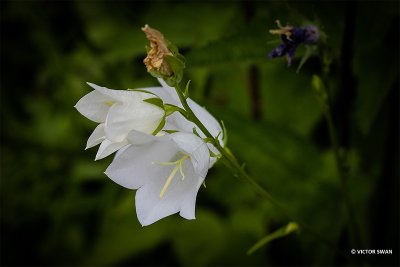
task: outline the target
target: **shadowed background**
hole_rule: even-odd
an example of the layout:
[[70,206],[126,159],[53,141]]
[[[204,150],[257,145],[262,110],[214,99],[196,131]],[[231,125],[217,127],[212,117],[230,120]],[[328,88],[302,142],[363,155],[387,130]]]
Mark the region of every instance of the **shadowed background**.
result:
[[[1,1],[1,265],[132,265],[211,266],[224,265],[247,266],[284,265],[333,265],[366,263],[372,265],[397,265],[399,256],[399,159],[398,155],[399,45],[399,4],[395,2],[266,2],[250,1],[200,2],[155,1],[151,2],[103,1]],[[272,242],[248,257],[245,252],[256,242],[289,221],[276,207],[255,193],[250,185],[233,177],[223,166],[218,164],[210,170],[206,180],[207,188],[201,188],[197,197],[196,220],[188,221],[175,214],[143,229],[137,221],[134,203],[134,192],[118,186],[103,174],[113,157],[94,162],[96,148],[84,150],[87,139],[96,124],[81,116],[73,107],[80,98],[92,90],[84,82],[92,82],[109,88],[120,89],[156,86],[158,82],[148,74],[143,63],[147,42],[141,28],[145,23],[159,30],[177,46],[188,61],[184,81],[191,80],[191,97],[209,110],[217,118],[224,121],[228,131],[228,145],[257,180],[291,211],[346,253],[350,258],[344,258],[304,231]],[[321,59],[315,52],[296,74],[296,70],[306,49],[300,45],[292,65],[288,67],[284,58],[269,60],[266,56],[280,41],[278,36],[269,34],[268,29],[276,28],[275,19],[291,25],[318,25],[325,34],[328,59]],[[321,75],[324,60],[332,62],[324,80],[328,83],[334,123],[348,174],[347,186],[359,234],[357,247],[350,238],[348,218],[343,201],[334,155],[322,109],[311,86],[312,74]],[[351,256],[352,249],[392,249],[393,255]]]

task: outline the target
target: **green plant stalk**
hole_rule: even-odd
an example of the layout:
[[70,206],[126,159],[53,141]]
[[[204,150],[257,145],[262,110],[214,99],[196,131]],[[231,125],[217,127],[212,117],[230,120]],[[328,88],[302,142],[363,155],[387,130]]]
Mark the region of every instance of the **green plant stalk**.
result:
[[329,134],[334,153],[336,165],[339,173],[339,177],[343,198],[345,204],[350,226],[349,232],[350,236],[350,241],[353,247],[358,247],[356,246],[361,245],[357,229],[357,225],[356,220],[354,214],[354,209],[352,206],[349,194],[347,188],[347,173],[344,167],[344,163],[340,155],[338,142],[336,137],[335,130],[329,104],[328,104],[326,100],[324,111],[325,118],[328,124]]
[[284,237],[290,234],[299,230],[299,227],[297,223],[291,222],[284,226],[269,234],[260,240],[255,244],[247,251],[247,255],[250,255],[263,246],[272,241],[276,239]]
[[188,120],[192,121],[205,135],[209,140],[215,140],[211,143],[218,149],[222,156],[222,161],[226,167],[232,171],[234,175],[245,180],[252,185],[257,192],[262,196],[267,199],[270,203],[276,207],[287,217],[291,220],[297,222],[299,226],[308,232],[320,241],[337,252],[341,255],[347,258],[348,255],[336,247],[333,243],[326,239],[301,220],[299,219],[290,212],[268,192],[253,178],[249,175],[247,173],[232,153],[227,149],[221,146],[218,140],[214,137],[197,117],[191,109],[180,87],[176,84],[175,89],[179,97],[181,103],[183,107],[186,112],[186,116]]
[[[339,181],[343,197],[345,207],[349,222],[349,229],[350,243],[352,247],[359,247],[357,246],[366,247],[361,240],[361,235],[359,234],[353,206],[352,207],[350,196],[347,189],[347,173],[344,167],[345,163],[340,155],[339,146],[337,139],[335,128],[333,121],[331,109],[330,98],[332,91],[328,81],[329,63],[325,62],[321,62],[324,67],[324,70],[322,74],[323,89],[324,87],[325,97],[321,97],[321,95],[317,95],[317,97],[321,103],[323,107],[323,111],[325,119],[328,125],[328,129],[331,145],[334,151],[335,162],[339,175]],[[322,56],[325,57],[330,57],[328,56]],[[327,53],[326,51],[323,53]]]

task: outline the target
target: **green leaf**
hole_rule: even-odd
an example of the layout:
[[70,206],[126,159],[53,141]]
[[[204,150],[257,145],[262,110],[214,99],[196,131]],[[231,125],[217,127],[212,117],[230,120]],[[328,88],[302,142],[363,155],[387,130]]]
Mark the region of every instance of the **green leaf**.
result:
[[296,232],[300,229],[299,228],[298,224],[294,222],[291,222],[287,224],[288,225],[282,227],[270,234],[266,236],[255,244],[247,251],[247,255],[250,255],[263,246],[267,244],[276,239],[284,237],[291,234],[291,233]]

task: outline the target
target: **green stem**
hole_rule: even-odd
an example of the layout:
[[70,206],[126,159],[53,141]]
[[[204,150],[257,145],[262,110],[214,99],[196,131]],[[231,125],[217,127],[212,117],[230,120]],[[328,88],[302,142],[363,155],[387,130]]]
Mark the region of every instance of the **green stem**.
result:
[[[329,86],[328,76],[329,64],[327,63],[323,63],[325,71],[322,74],[322,81],[323,85],[322,87],[325,94],[323,98],[322,96],[317,94],[317,96],[321,103],[323,107],[324,111],[324,115],[328,125],[329,136],[332,148],[333,148],[334,152],[335,161],[339,176],[339,181],[343,197],[343,200],[349,222],[349,228],[350,244],[353,248],[361,246],[361,247],[365,247],[364,242],[361,242],[361,236],[358,231],[357,223],[355,215],[355,210],[352,205],[350,196],[347,189],[347,183],[348,173],[345,168],[345,163],[343,157],[341,157],[340,152],[339,144],[337,139],[335,127],[333,121],[331,109],[330,96],[332,95],[331,86]],[[324,53],[328,53],[325,50]],[[324,58],[329,56],[323,56]]]
[[222,161],[226,166],[228,168],[233,171],[234,174],[250,183],[258,193],[269,201],[273,205],[279,209],[286,217],[293,221],[297,222],[299,226],[321,241],[323,243],[329,247],[333,249],[343,256],[348,257],[344,252],[338,249],[335,245],[315,231],[309,226],[301,220],[295,216],[289,211],[268,192],[253,178],[245,172],[244,168],[240,165],[238,161],[232,153],[226,148],[222,147],[219,141],[214,137],[197,117],[191,109],[187,102],[187,101],[179,86],[176,86],[175,89],[184,108],[186,112],[187,118],[195,124],[203,132],[205,136],[211,140],[214,140],[213,144],[218,150],[222,156]]
[[325,103],[325,118],[328,124],[329,134],[334,153],[336,165],[339,173],[339,179],[343,197],[344,203],[346,207],[347,214],[349,221],[349,231],[352,247],[358,247],[360,241],[357,229],[356,219],[354,215],[354,209],[352,206],[350,197],[348,193],[347,186],[347,173],[345,169],[343,159],[340,154],[338,142],[336,137],[335,130],[329,104],[327,100]]
[[191,109],[187,102],[186,98],[182,92],[181,88],[177,85],[175,88],[176,91],[179,97],[181,104],[182,102],[183,107],[187,113],[187,118],[199,127],[199,128],[204,134],[207,138],[209,138],[214,139],[214,138],[210,132],[208,130],[197,117]]
[[240,178],[242,178],[252,185],[257,192],[266,199],[273,205],[279,209],[287,218],[298,223],[299,226],[322,242],[329,247],[333,249],[339,253],[343,256],[347,257],[347,255],[342,251],[338,249],[335,245],[315,231],[309,226],[289,211],[279,202],[267,191],[253,178],[249,175],[244,170],[240,165],[235,158],[233,158],[231,154],[226,152],[226,150],[218,144],[215,144],[217,148],[223,157],[223,158],[228,159],[223,163],[229,168],[233,168],[236,175]]

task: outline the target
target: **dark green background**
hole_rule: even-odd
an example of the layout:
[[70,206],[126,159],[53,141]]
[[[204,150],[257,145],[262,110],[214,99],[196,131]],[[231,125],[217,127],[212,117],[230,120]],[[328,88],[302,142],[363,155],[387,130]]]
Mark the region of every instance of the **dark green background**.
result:
[[[395,1],[329,2],[240,1],[194,2],[159,1],[149,2],[125,1],[1,1],[1,265],[149,265],[192,266],[338,265],[347,264],[394,265],[399,263],[399,131],[399,4]],[[341,256],[304,231],[272,242],[250,256],[244,253],[261,238],[289,222],[280,211],[255,193],[251,186],[235,178],[221,165],[217,164],[207,175],[207,187],[199,190],[195,221],[187,221],[175,214],[143,229],[137,221],[134,204],[134,192],[118,186],[102,174],[113,157],[94,162],[96,149],[84,150],[87,139],[96,124],[82,117],[72,106],[91,89],[84,83],[88,81],[111,88],[122,89],[157,85],[157,81],[148,74],[142,62],[147,42],[140,28],[146,23],[163,32],[168,39],[177,45],[188,61],[184,80],[191,80],[191,97],[209,109],[215,117],[224,121],[228,131],[228,145],[241,161],[246,162],[246,168],[270,193],[290,210],[345,253],[348,257]],[[330,98],[336,132],[348,175],[347,188],[354,210],[360,242],[352,243],[334,156],[323,111],[311,86],[312,75],[321,75],[324,66],[321,52],[332,61],[324,78]],[[269,60],[266,54],[279,44],[279,37],[269,34],[268,29],[276,28],[275,19],[294,25],[318,25],[325,35],[312,57],[295,73],[306,47],[300,46],[292,67],[288,67],[284,58]],[[392,249],[393,255],[352,256],[352,249]]]

